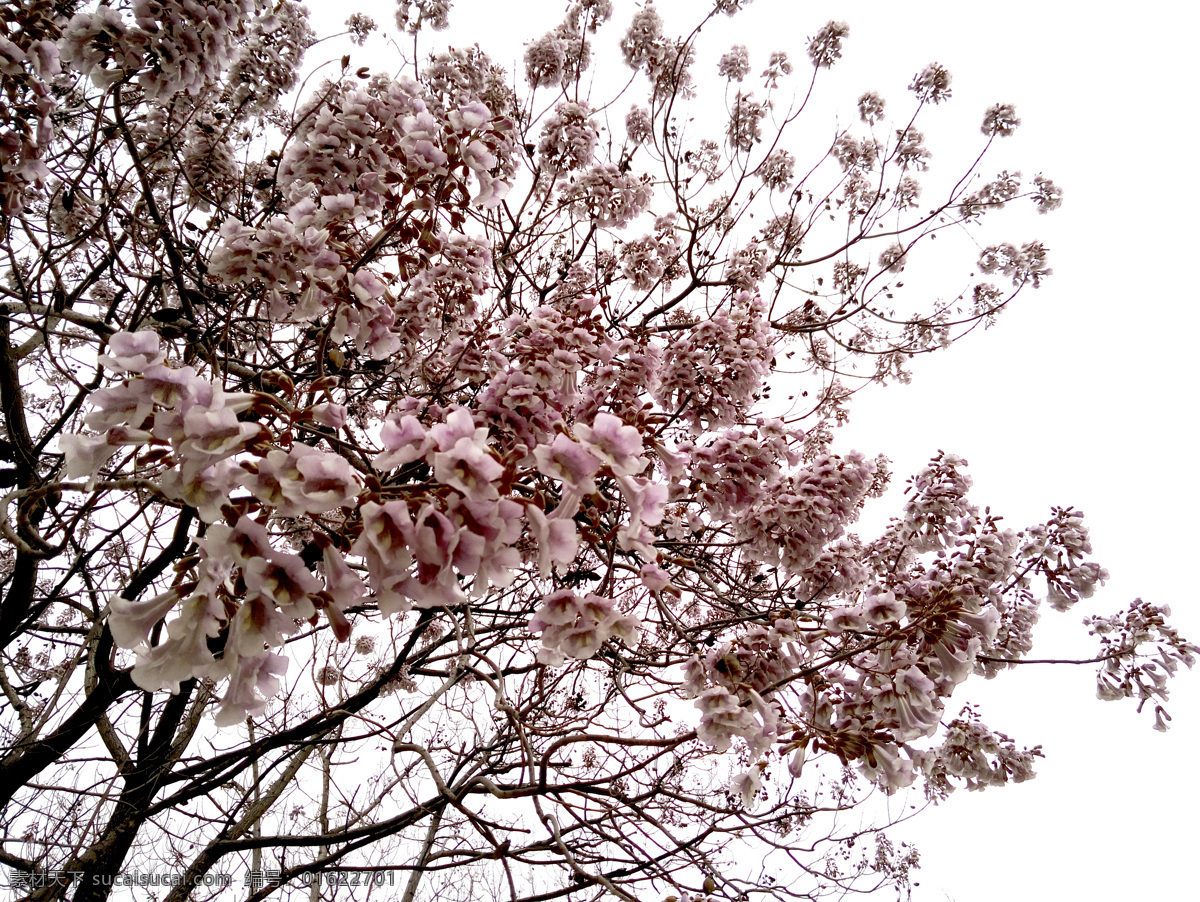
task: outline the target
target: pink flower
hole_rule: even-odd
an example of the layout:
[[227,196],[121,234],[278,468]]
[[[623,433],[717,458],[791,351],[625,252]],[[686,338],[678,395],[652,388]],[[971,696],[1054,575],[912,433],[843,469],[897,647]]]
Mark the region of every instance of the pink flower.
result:
[[294,447],[292,453],[296,458],[296,468],[303,480],[293,501],[301,505],[310,513],[319,513],[338,507],[350,507],[360,490],[360,485],[347,460],[339,455],[300,445]]
[[473,170],[486,172],[497,166],[497,159],[480,140],[470,142],[463,151],[463,159],[467,166]]
[[434,474],[439,481],[458,490],[473,501],[484,501],[498,497],[499,493],[494,483],[504,472],[504,467],[472,438],[463,437],[458,440],[451,450],[434,453],[433,458]]
[[261,716],[269,699],[279,693],[280,679],[287,670],[288,660],[282,656],[267,651],[254,657],[238,659],[237,666],[232,672],[229,685],[221,701],[215,720],[216,726],[230,726],[242,722],[249,717]]
[[483,103],[476,101],[463,106],[456,111],[451,111],[448,118],[453,126],[457,129],[465,131],[481,128],[491,119],[491,112]]
[[897,622],[904,617],[907,611],[905,603],[896,599],[894,592],[872,588],[867,591],[865,600],[859,609],[864,620],[872,626],[879,626],[893,622]]
[[386,283],[373,271],[364,268],[356,271],[350,278],[351,289],[354,295],[367,306],[374,307],[378,304],[371,303],[384,296],[386,289]]
[[600,460],[582,445],[560,432],[549,445],[538,445],[533,452],[540,472],[549,477],[561,480],[570,491],[583,495],[595,494],[596,489],[594,477],[601,464]]
[[428,580],[408,579],[397,587],[397,591],[409,598],[417,608],[453,607],[463,604],[467,601],[466,595],[458,581],[457,576],[451,568],[446,568],[438,573],[435,578]]
[[889,795],[901,788],[911,785],[916,778],[912,760],[901,756],[899,747],[894,743],[883,744],[870,747],[865,763],[860,768],[863,774],[877,782]]
[[282,647],[287,637],[298,631],[295,618],[279,608],[264,596],[257,594],[243,601],[229,622],[229,632],[221,665],[228,673],[236,673],[239,665],[239,658],[257,656],[265,647]]
[[342,405],[330,402],[322,402],[311,407],[310,412],[315,423],[336,430],[344,427],[347,419],[347,409]]
[[183,424],[185,438],[179,449],[181,457],[188,458],[193,465],[208,466],[217,460],[239,452],[249,440],[260,432],[260,427],[252,423],[244,423],[237,420],[235,412],[229,409],[208,410],[201,407],[194,407],[184,415]]
[[[321,198],[321,206],[324,211],[331,216],[341,216],[358,212],[358,202],[354,194],[345,193],[345,194],[326,195]],[[360,273],[366,270],[359,270]]]
[[656,563],[648,563],[643,565],[639,575],[644,586],[651,591],[661,591],[670,586],[670,575]]
[[84,421],[88,428],[102,431],[117,426],[141,426],[154,409],[154,399],[146,389],[145,383],[138,378],[124,384],[93,392],[89,397],[88,402],[93,408]]
[[613,600],[589,592],[578,604],[582,620],[605,625],[615,620],[618,614]]
[[147,640],[155,625],[165,618],[178,602],[180,598],[179,592],[174,588],[151,599],[143,601],[131,601],[116,595],[110,600],[109,613],[109,625],[115,644],[123,648],[133,648]]
[[565,656],[557,648],[541,647],[536,654],[536,659],[539,663],[549,667],[557,667],[565,663]]
[[351,504],[360,490],[359,483],[348,462],[340,456],[304,445],[296,445],[289,451],[274,449],[258,462],[255,473],[246,480],[246,485],[261,502],[275,508],[276,513],[285,516],[293,516],[304,513],[315,514]]
[[975,633],[981,637],[985,646],[990,647],[996,638],[1001,624],[1001,614],[995,607],[988,605],[979,612],[975,613],[968,611],[963,611],[958,615],[958,619],[967,625]]
[[520,538],[524,530],[524,505],[507,497],[480,502],[463,499],[456,509],[457,515],[463,522],[454,556],[454,566],[463,574],[474,574],[471,590],[472,597],[481,597],[491,585],[502,589],[512,584],[521,565],[521,553],[513,546]]
[[749,711],[741,707],[736,697],[723,687],[718,686],[703,690],[694,704],[703,714],[697,730],[697,737],[721,753],[728,750],[735,736],[749,737],[757,732],[758,725]]
[[310,597],[321,589],[321,583],[307,568],[300,556],[281,552],[273,552],[270,559],[256,557],[243,566],[243,576],[246,584],[248,596],[257,595],[286,610],[288,617],[299,620],[309,619],[315,611]]
[[579,600],[572,590],[563,589],[546,596],[529,624],[529,629],[533,632],[541,632],[549,625],[565,625],[574,623],[579,613]]
[[182,411],[192,404],[198,404],[211,408],[225,408],[238,412],[249,408],[253,402],[253,395],[242,393],[227,395],[207,379],[200,377],[192,367],[173,368],[161,365],[149,366],[142,374],[141,380],[148,395],[155,403]]
[[751,810],[756,806],[758,794],[762,787],[759,767],[753,766],[748,770],[735,776],[731,783],[730,790],[740,796],[743,805],[747,810]]
[[397,500],[381,505],[373,501],[366,502],[360,509],[363,523],[363,529],[351,552],[365,557],[370,577],[370,584],[382,613],[388,615],[408,610],[412,607],[400,587],[409,579],[413,559],[409,550],[415,543],[413,524],[405,502]]
[[356,572],[349,567],[344,558],[332,545],[327,545],[323,551],[323,570],[325,581],[324,595],[328,596],[325,600],[325,609],[327,617],[339,641],[344,641],[350,636],[350,625],[342,611],[357,604],[367,594],[367,590]]
[[377,469],[388,470],[401,466],[423,457],[433,442],[416,416],[404,415],[397,421],[390,419],[381,427],[381,440],[385,450],[376,456],[372,462]]
[[665,484],[653,483],[646,479],[617,476],[617,480],[630,511],[629,521],[618,530],[618,542],[623,549],[636,552],[646,561],[656,560],[657,554],[653,547],[654,535],[647,527],[661,524],[669,489]]
[[88,436],[76,434],[68,434],[59,436],[58,443],[65,459],[65,474],[68,479],[87,477],[91,482],[117,450],[117,446],[109,443],[107,436]]
[[683,681],[680,687],[682,694],[687,698],[695,698],[704,690],[706,683],[706,664],[699,656],[693,656],[682,665],[683,675]]
[[563,589],[546,596],[529,625],[531,632],[541,632],[544,650],[550,650],[546,655],[539,654],[539,660],[551,666],[562,664],[562,655],[585,660],[594,655],[609,638],[616,638],[627,645],[632,645],[640,628],[640,620],[632,615],[621,615],[612,599],[590,594],[581,599],[571,591]]
[[475,570],[475,576],[472,586],[472,597],[481,597],[489,586],[504,588],[513,584],[517,577],[521,563],[521,557],[518,549],[505,545],[491,549],[482,559]]
[[273,552],[270,542],[270,535],[262,524],[243,514],[232,529],[220,523],[211,527],[205,537],[204,548],[211,558],[220,558],[225,550],[232,554],[239,565],[245,566],[255,559],[269,557]]
[[97,360],[108,369],[120,373],[141,373],[149,366],[162,363],[166,358],[159,335],[152,331],[143,331],[132,333],[121,331],[109,336],[107,343],[107,354],[100,355]]
[[929,661],[930,674],[946,694],[955,686],[972,674],[975,664],[975,659],[982,647],[981,639],[973,634],[965,624],[949,621],[933,643],[934,660]]
[[641,628],[641,619],[631,614],[617,616],[607,624],[607,631],[609,638],[614,638],[621,642],[628,647],[632,648],[636,642]]
[[538,506],[530,504],[526,508],[530,529],[538,544],[538,559],[539,575],[543,578],[548,577],[552,566],[569,565],[574,559],[577,553],[579,544],[578,534],[574,521],[568,518],[548,517]]
[[493,177],[483,172],[479,172],[478,177],[480,189],[471,201],[485,209],[492,209],[500,204],[511,188],[511,184],[505,180]]
[[609,413],[602,412],[597,414],[591,427],[581,424],[575,425],[575,431],[580,437],[583,444],[605,463],[609,465],[615,475],[633,476],[644,470],[647,462],[641,455],[643,448],[641,436],[635,427],[625,425],[619,417]]
[[418,513],[413,531],[412,550],[417,562],[419,576],[422,582],[431,582],[442,570],[450,565],[453,552],[458,540],[458,530],[447,516],[430,504],[426,504]]
[[213,657],[208,648],[208,639],[218,635],[224,618],[224,604],[214,593],[200,587],[181,603],[178,617],[166,626],[167,639],[151,649],[139,649],[136,663],[131,673],[132,680],[142,689],[152,692],[164,689],[178,693],[180,682],[206,672],[213,662]]
[[487,434],[487,427],[476,427],[474,420],[470,411],[462,407],[457,407],[445,417],[444,422],[433,426],[429,431],[430,436],[439,451],[446,451],[454,447],[461,438],[467,438],[479,441],[480,445],[486,442]]
[[435,170],[443,170],[448,160],[447,155],[432,142],[426,139],[420,139],[413,142],[410,151],[409,160],[426,169]]
[[652,526],[661,525],[668,496],[668,486],[662,483],[655,483],[641,477],[618,477],[617,481],[630,511],[630,529],[643,525]]
[[557,646],[564,654],[577,659],[583,659],[590,658],[599,650],[606,638],[603,631],[596,624],[589,624],[566,630],[562,633]]
[[179,468],[167,470],[159,479],[159,488],[169,497],[182,501],[195,508],[206,523],[214,523],[222,517],[222,508],[229,503],[231,494],[241,481],[244,471],[232,461],[224,460],[199,470],[189,466],[187,480]]
[[844,607],[840,607],[833,610],[826,618],[824,626],[831,633],[836,635],[848,631],[861,631],[869,629],[869,625],[859,610]]

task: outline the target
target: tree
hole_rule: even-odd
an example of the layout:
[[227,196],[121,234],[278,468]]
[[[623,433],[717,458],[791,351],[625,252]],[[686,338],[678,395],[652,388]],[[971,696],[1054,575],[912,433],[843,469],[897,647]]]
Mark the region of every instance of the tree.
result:
[[[1058,508],[1046,523],[1015,533],[969,502],[962,460],[942,453],[911,480],[906,508],[873,540],[847,532],[864,503],[887,485],[886,461],[831,453],[828,443],[856,386],[905,378],[910,356],[944,349],[1049,273],[1041,245],[997,242],[984,248],[971,289],[914,311],[903,288],[937,235],[956,236],[1016,200],[1053,210],[1060,194],[1048,178],[980,177],[986,152],[1020,122],[1007,104],[986,111],[980,154],[955,181],[935,183],[916,119],[950,96],[949,74],[936,63],[914,76],[904,115],[889,124],[881,97],[864,94],[855,127],[838,131],[805,167],[786,140],[848,33],[831,22],[809,39],[805,67],[774,53],[759,77],[745,47],[706,61],[699,29],[675,39],[648,6],[621,32],[604,0],[572,4],[563,23],[527,45],[521,83],[478,50],[423,49],[448,12],[443,2],[399,3],[397,26],[413,39],[401,76],[378,75],[343,56],[339,74],[285,104],[313,38],[300,6],[227,0],[198,4],[143,1],[95,8],[44,1],[5,11],[2,182],[7,280],[3,313],[4,569],[4,863],[30,874],[31,898],[106,898],[118,873],[182,873],[167,898],[202,897],[204,879],[249,870],[243,893],[388,894],[510,898],[800,895],[906,883],[914,854],[844,818],[868,793],[918,783],[930,798],[1030,777],[1036,755],[950,702],[958,685],[1025,661],[1040,604],[1066,609],[1103,580],[1077,511]],[[1139,602],[1121,615],[1094,618],[1102,694],[1148,702],[1163,727],[1166,678],[1197,651],[1167,626],[1163,609]],[[601,103],[587,88],[613,42],[631,73],[629,85]],[[719,120],[691,97],[706,64],[728,87]],[[362,45],[374,24],[355,15],[348,36]],[[705,23],[741,5],[721,1]],[[755,868],[730,864],[752,848]]]

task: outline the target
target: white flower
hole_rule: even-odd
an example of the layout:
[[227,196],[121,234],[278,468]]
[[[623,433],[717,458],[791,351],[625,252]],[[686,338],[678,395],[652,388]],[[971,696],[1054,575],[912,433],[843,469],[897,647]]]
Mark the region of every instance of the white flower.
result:
[[145,601],[131,601],[116,595],[110,600],[109,613],[109,627],[116,645],[123,648],[133,648],[147,641],[154,626],[164,618],[178,603],[180,596],[176,589],[172,589]]
[[752,810],[757,804],[759,792],[762,788],[762,784],[759,767],[755,766],[733,777],[730,790],[739,796],[744,807],[748,810]]
[[166,358],[159,335],[152,331],[143,331],[132,333],[121,331],[110,336],[107,342],[107,354],[100,355],[97,360],[108,369],[120,373],[141,373],[151,365],[163,363]]

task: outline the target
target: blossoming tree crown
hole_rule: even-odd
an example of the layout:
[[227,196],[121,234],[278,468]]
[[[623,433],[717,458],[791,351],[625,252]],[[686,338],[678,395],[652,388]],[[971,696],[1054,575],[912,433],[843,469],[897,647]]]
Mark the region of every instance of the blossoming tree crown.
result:
[[[31,898],[60,898],[65,874],[81,874],[75,899],[105,898],[103,877],[137,862],[167,862],[186,877],[166,898],[239,864],[275,874],[250,896],[313,887],[337,868],[421,897],[743,898],[906,883],[916,855],[878,833],[861,859],[836,817],[870,793],[920,786],[929,798],[1031,778],[1036,755],[951,700],[965,680],[994,677],[1026,659],[1041,608],[1068,609],[1103,582],[1078,510],[1055,508],[1045,522],[1015,531],[969,501],[965,461],[941,451],[910,481],[903,507],[877,537],[853,532],[862,506],[888,486],[887,461],[832,447],[857,387],[906,380],[913,355],[942,350],[1051,273],[1039,242],[984,244],[970,289],[930,303],[903,288],[934,236],[978,228],[1008,204],[1054,210],[1062,194],[1049,178],[986,170],[991,148],[1021,121],[1006,103],[984,112],[978,158],[939,183],[917,119],[951,97],[951,74],[935,63],[916,74],[904,99],[862,94],[855,121],[815,148],[789,143],[816,85],[843,55],[846,24],[817,26],[799,58],[673,35],[650,3],[614,22],[609,0],[576,0],[508,73],[481,51],[438,44],[451,11],[445,0],[397,3],[401,74],[356,64],[378,27],[362,13],[347,21],[348,55],[299,82],[313,36],[304,8],[288,0],[33,0],[0,12],[0,224],[5,270],[1,318],[3,628],[5,863],[43,880]],[[1166,623],[1167,609],[1140,601],[1118,616],[1094,616],[1102,698],[1136,698],[1165,727],[1166,679],[1197,652]],[[603,99],[588,87],[609,56],[628,84]],[[738,12],[743,2],[719,0],[703,21]],[[693,108],[701,81],[725,99]],[[746,847],[763,868],[730,863]]]

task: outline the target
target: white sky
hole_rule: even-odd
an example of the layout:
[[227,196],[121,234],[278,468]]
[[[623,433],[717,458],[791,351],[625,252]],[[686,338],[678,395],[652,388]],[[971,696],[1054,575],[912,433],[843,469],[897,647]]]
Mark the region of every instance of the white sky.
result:
[[[1090,656],[1092,647],[1078,622],[1085,613],[1110,613],[1137,596],[1174,605],[1175,623],[1193,640],[1200,639],[1200,613],[1185,561],[1195,560],[1193,522],[1200,494],[1190,469],[1197,380],[1190,353],[1200,322],[1195,287],[1185,267],[1197,238],[1192,216],[1200,196],[1190,163],[1200,138],[1191,108],[1198,79],[1193,44],[1200,16],[1186,4],[1088,5],[1012,0],[1003,4],[759,0],[732,21],[721,19],[707,39],[749,45],[756,65],[779,48],[801,63],[808,37],[831,17],[851,24],[845,55],[817,90],[838,99],[846,123],[862,90],[878,89],[895,104],[913,73],[935,59],[954,74],[954,100],[925,119],[934,166],[950,167],[978,146],[981,113],[992,101],[1014,102],[1024,122],[1017,135],[997,148],[984,174],[1005,168],[1044,172],[1065,189],[1066,203],[1053,216],[1025,220],[1012,237],[1045,241],[1056,273],[1040,290],[1025,292],[994,327],[918,364],[914,384],[856,397],[842,442],[892,457],[898,484],[940,448],[966,457],[976,483],[971,496],[1018,528],[1045,518],[1051,505],[1074,505],[1086,513],[1098,559],[1113,576],[1097,597],[1064,615],[1045,612],[1036,656]],[[1191,825],[1200,805],[1200,782],[1192,769],[1200,736],[1200,676],[1185,674],[1175,682],[1172,732],[1162,736],[1127,703],[1101,703],[1094,698],[1094,669],[1027,666],[971,691],[989,725],[1046,752],[1037,781],[980,794],[960,794],[891,834],[920,844],[924,861],[914,899],[968,902],[1085,898],[1097,902],[1196,897]],[[477,42],[502,65],[520,59],[521,41],[540,36],[561,18],[566,2],[477,3],[458,0],[447,39],[462,46]],[[704,3],[660,3],[669,32],[680,32]],[[319,34],[357,7],[313,0]],[[621,1],[603,40],[616,41],[632,9]],[[391,3],[361,4],[382,23],[391,21]],[[815,119],[807,127],[833,134],[833,122]]]
[[[1027,172],[1042,169],[1067,192],[1063,209],[1034,223],[1051,252],[1055,275],[1041,290],[1023,295],[993,329],[923,362],[912,387],[894,387],[859,402],[846,438],[871,451],[877,446],[893,457],[897,473],[909,472],[936,447],[954,451],[970,460],[976,503],[990,504],[1018,527],[1037,520],[1050,504],[1073,504],[1087,513],[1097,558],[1113,576],[1087,609],[1108,613],[1135,597],[1172,603],[1176,625],[1194,640],[1200,637],[1200,616],[1186,562],[1194,559],[1194,518],[1200,495],[1186,465],[1194,450],[1196,374],[1189,342],[1200,322],[1194,285],[1182,269],[1198,237],[1190,214],[1200,196],[1194,179],[1171,176],[1165,148],[1196,147],[1196,121],[1185,114],[1197,82],[1194,8],[1159,3],[1093,7],[1081,16],[1068,4],[1012,2],[1001,5],[824,3],[808,7],[815,16],[835,15],[852,23],[848,56],[862,54],[871,69],[911,72],[925,59],[938,59],[955,74],[956,97],[949,108],[972,128],[977,110],[992,97],[1016,103],[1024,124],[1012,144]],[[960,794],[896,834],[917,841],[925,860],[918,900],[1086,899],[1107,902],[1134,898],[1185,899],[1197,897],[1193,844],[1200,789],[1192,767],[1200,734],[1200,685],[1195,673],[1175,681],[1172,732],[1157,734],[1128,705],[1094,700],[1091,668],[1024,667],[976,690],[987,723],[1027,743],[1042,743],[1047,755],[1034,782],[971,796]],[[1046,612],[1036,655],[1054,658],[1085,611],[1082,604],[1067,616]],[[920,21],[902,14],[919,9]]]

